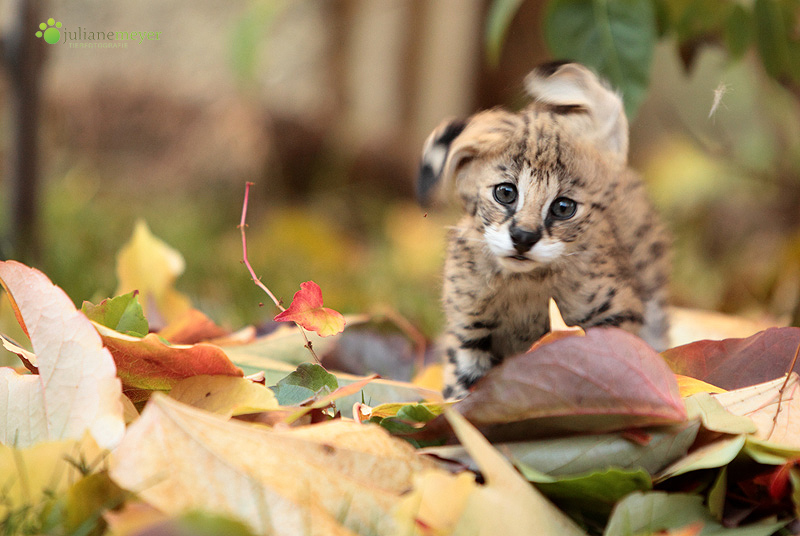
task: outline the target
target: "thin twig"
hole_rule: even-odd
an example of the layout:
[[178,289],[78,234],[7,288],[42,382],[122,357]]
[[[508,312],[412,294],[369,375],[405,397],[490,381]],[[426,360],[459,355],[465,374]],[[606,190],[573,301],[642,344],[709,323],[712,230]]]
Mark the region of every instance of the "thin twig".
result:
[[[255,184],[252,182],[247,182],[244,198],[243,208],[239,227],[242,239],[243,262],[247,268],[254,283],[268,295],[281,312],[286,310],[270,290],[260,279],[255,273],[248,259],[248,255],[246,235],[246,218],[249,199],[249,195],[250,187]],[[305,342],[305,346],[310,352],[316,363],[320,364],[320,361],[314,350],[311,342],[308,338],[304,328],[295,322],[295,324],[299,330]]]
[[766,438],[771,437],[777,425],[777,420],[780,413],[782,400],[784,395],[784,391],[787,385],[792,372],[798,360],[798,356],[800,355],[800,345],[799,343],[785,379],[778,393],[778,397],[777,408],[775,413],[770,431]]

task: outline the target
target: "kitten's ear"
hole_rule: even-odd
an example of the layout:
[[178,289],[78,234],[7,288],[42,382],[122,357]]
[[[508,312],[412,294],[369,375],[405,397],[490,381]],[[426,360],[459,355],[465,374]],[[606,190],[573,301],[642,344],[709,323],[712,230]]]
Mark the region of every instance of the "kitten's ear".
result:
[[462,133],[468,121],[457,119],[450,119],[442,122],[429,136],[424,144],[417,182],[417,196],[421,205],[426,206],[430,204],[434,190],[441,182],[451,156],[451,146],[456,138]]
[[619,94],[613,91],[591,71],[582,65],[575,63],[552,63],[537,68],[526,77],[525,86],[528,93],[538,103],[550,108],[553,112],[565,115],[574,124],[576,132],[590,140],[599,150],[608,151],[621,157],[623,162],[627,160],[628,144],[628,125],[622,100]]

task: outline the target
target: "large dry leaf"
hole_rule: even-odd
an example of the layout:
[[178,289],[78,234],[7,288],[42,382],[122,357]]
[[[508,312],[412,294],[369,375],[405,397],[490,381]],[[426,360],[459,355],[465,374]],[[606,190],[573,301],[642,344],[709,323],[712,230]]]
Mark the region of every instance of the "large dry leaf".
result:
[[[699,379],[726,390],[736,389],[768,381],[784,375],[788,370],[800,342],[800,327],[770,328],[744,339],[727,339],[719,341],[704,340],[667,350],[662,355],[674,372]],[[795,371],[800,371],[800,362],[795,367]]]
[[8,368],[0,368],[0,443],[25,447],[42,441],[81,438],[88,430],[100,446],[112,448],[120,441],[125,429],[120,385],[113,359],[90,321],[76,309],[68,296],[41,272],[14,261],[0,262],[0,279],[10,298],[20,324],[30,338],[38,369],[38,375],[21,375]]
[[526,354],[509,359],[493,369],[476,384],[473,392],[454,407],[493,439],[509,440],[566,431],[603,432],[641,426],[670,424],[684,421],[687,415],[673,374],[658,354],[639,338],[617,328],[594,328],[586,331],[586,336],[574,336],[554,341]]
[[170,390],[179,380],[198,375],[212,375],[243,376],[242,370],[233,364],[222,349],[214,345],[206,343],[199,343],[191,345],[168,345],[158,335],[151,333],[142,338],[126,335],[95,323],[94,327],[100,333],[103,342],[110,352],[116,364],[118,376],[122,381],[125,393],[135,401],[146,400],[152,390]]
[[137,491],[146,502],[169,514],[198,509],[231,515],[246,522],[255,531],[279,535],[387,534],[392,532],[394,521],[388,514],[394,507],[401,493],[411,488],[413,473],[433,466],[402,441],[394,438],[378,427],[340,421],[277,432],[241,423],[228,421],[157,394],[150,401],[138,420],[131,425],[122,443],[114,453],[111,464],[111,476],[123,488]]

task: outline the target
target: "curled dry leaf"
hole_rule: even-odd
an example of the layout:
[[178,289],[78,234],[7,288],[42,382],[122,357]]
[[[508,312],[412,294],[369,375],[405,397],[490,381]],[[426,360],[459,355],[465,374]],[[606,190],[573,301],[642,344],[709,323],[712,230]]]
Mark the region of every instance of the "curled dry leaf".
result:
[[92,324],[83,314],[76,310],[70,298],[41,272],[14,261],[0,262],[0,281],[7,292],[18,320],[30,338],[39,373],[35,375],[20,375],[9,368],[0,368],[0,442],[23,447],[47,440],[78,439],[88,430],[100,446],[112,449],[124,434],[123,408],[120,401],[121,387],[112,358]]
[[152,390],[170,390],[179,380],[198,375],[210,375],[243,376],[242,370],[233,364],[222,349],[212,344],[202,343],[191,345],[169,345],[164,343],[158,335],[151,333],[142,338],[126,335],[97,324],[93,325],[102,337],[102,341],[111,353],[117,366],[117,372],[123,384],[123,391],[135,402],[147,399]]
[[307,330],[312,331],[323,337],[339,334],[344,330],[345,320],[341,313],[323,306],[322,294],[319,285],[312,281],[301,283],[301,289],[295,293],[290,307],[276,316],[273,320],[283,322],[288,321],[295,322]]
[[221,418],[157,394],[149,402],[139,419],[130,426],[124,440],[112,455],[110,475],[122,488],[137,491],[146,502],[170,515],[196,509],[230,515],[247,523],[255,532],[279,535],[304,534],[326,536],[351,533],[392,534],[395,522],[390,514],[402,494],[412,487],[412,474],[433,467],[432,463],[417,455],[411,446],[375,426],[338,421],[278,432]]

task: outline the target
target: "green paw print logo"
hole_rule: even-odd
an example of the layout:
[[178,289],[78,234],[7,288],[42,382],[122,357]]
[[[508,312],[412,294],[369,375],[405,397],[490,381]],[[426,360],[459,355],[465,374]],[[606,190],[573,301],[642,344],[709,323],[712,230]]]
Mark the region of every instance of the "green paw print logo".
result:
[[35,33],[37,38],[42,38],[49,44],[55,44],[59,42],[61,35],[59,30],[62,26],[62,22],[56,22],[54,18],[49,18],[46,23],[42,22],[39,26],[40,30]]

